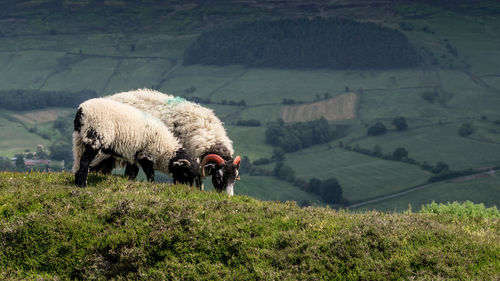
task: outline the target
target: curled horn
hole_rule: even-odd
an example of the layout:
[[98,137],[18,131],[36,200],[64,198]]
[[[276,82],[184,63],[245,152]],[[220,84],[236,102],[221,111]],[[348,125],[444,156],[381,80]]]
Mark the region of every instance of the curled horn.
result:
[[239,166],[241,159],[241,158],[242,157],[238,156],[234,159],[233,164],[233,165],[238,166]]
[[208,163],[213,162],[219,165],[223,164],[225,162],[223,158],[216,154],[208,154],[208,155],[204,157],[200,165],[202,177],[206,177],[205,176],[204,166]]
[[191,164],[188,160],[184,159],[180,159],[177,161],[178,165],[180,164],[184,164],[188,167],[192,166],[191,165]]

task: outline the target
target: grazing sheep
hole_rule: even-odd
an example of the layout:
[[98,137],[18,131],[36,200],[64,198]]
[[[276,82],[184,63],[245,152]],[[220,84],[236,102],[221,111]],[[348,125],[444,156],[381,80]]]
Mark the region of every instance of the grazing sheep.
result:
[[[169,95],[153,90],[147,89],[138,89],[138,90],[120,93],[105,98],[108,99],[131,105],[160,119],[179,139],[189,156],[200,160],[200,183],[206,175],[212,175],[212,183],[218,192],[225,190],[229,195],[234,195],[234,183],[238,176],[238,171],[240,163],[240,156],[232,157],[234,152],[232,142],[227,135],[222,123],[214,114],[212,110],[191,102],[187,101],[182,98]],[[106,166],[110,165],[109,161],[100,163],[95,165],[97,170],[107,170]]]
[[102,98],[97,98],[83,102],[78,108],[74,122],[73,144],[75,184],[79,186],[86,186],[89,166],[98,153],[111,155],[134,165],[129,170],[129,175],[136,177],[138,170],[136,164],[140,165],[144,171],[149,181],[154,181],[154,170],[158,170],[172,175],[175,182],[187,183],[192,185],[195,177],[198,177],[199,169],[198,163],[187,157],[186,153],[177,139],[160,120],[129,105]]

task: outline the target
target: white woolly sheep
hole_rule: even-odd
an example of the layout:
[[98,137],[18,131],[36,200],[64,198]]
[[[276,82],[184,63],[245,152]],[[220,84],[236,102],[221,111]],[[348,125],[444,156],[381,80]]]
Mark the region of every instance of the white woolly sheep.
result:
[[[232,142],[227,135],[222,123],[215,115],[212,110],[181,98],[148,89],[137,89],[139,90],[119,93],[106,97],[108,99],[131,105],[143,111],[147,112],[160,119],[179,139],[189,156],[200,160],[201,163],[200,168],[201,180],[207,174],[212,175],[212,182],[216,190],[220,192],[224,190],[230,195],[234,195],[234,183],[238,176],[238,171],[241,157],[237,156],[234,160],[232,156],[234,152]],[[100,165],[99,169],[105,169],[104,165]]]
[[[79,186],[86,186],[89,165],[99,152],[113,156],[132,164],[139,164],[143,169],[149,181],[154,181],[154,169],[173,175],[174,182],[188,183],[192,185],[194,178],[198,176],[199,170],[198,164],[187,156],[178,140],[159,119],[128,105],[107,99],[97,98],[83,102],[78,108],[74,122],[73,144],[75,184]],[[138,168],[131,172],[135,178]]]

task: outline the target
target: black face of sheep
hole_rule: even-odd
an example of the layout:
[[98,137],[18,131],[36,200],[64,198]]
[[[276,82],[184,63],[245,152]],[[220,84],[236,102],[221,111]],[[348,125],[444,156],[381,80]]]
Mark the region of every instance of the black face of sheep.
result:
[[192,186],[195,184],[198,188],[202,189],[201,183],[200,166],[199,162],[188,156],[183,149],[176,152],[176,156],[170,161],[168,168],[173,178],[174,183],[186,184]]
[[174,183],[184,184],[192,186],[195,184],[199,188],[201,188],[201,183],[199,174],[200,172],[199,164],[195,161],[190,161],[186,159],[180,159],[175,161],[171,162],[169,169],[172,174]]
[[226,161],[218,155],[214,154],[209,154],[203,158],[201,165],[202,169],[202,177],[205,173],[212,175],[212,183],[217,192],[221,192],[225,190],[229,195],[234,195],[234,185],[235,181],[239,179],[239,173],[238,171],[241,159],[238,155],[234,160],[232,159]]

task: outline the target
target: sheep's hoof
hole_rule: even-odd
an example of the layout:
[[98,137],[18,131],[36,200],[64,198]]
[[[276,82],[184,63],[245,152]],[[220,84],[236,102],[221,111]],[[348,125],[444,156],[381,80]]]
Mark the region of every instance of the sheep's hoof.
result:
[[75,185],[77,185],[79,187],[86,187],[87,185],[87,179],[82,175],[80,174],[82,173],[77,172],[75,175]]

